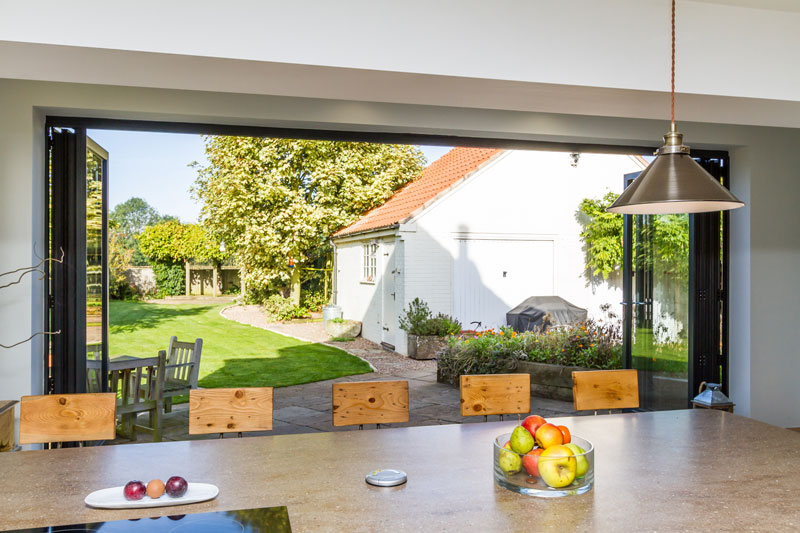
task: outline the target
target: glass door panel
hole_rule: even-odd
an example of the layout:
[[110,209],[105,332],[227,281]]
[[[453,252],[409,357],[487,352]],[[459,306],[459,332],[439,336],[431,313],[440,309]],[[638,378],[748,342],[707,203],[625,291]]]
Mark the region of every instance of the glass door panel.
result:
[[107,254],[107,163],[108,155],[106,151],[87,137],[86,166],[86,282],[86,338],[87,388],[88,392],[102,392],[107,386],[106,381],[99,377],[107,374],[108,289],[106,260]]
[[686,409],[689,371],[689,279],[689,215],[638,215],[633,217],[632,289],[633,293],[630,341],[631,350],[630,367],[639,370],[640,405],[643,409]]

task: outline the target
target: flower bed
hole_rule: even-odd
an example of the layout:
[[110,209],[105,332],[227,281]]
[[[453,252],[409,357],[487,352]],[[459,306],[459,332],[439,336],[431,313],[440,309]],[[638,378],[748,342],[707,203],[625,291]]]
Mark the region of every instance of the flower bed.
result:
[[520,360],[566,367],[578,367],[586,369],[614,369],[622,367],[622,347],[621,328],[615,316],[609,313],[607,319],[590,320],[566,327],[555,328],[545,331],[530,331],[519,333],[507,327],[478,332],[473,336],[464,335],[450,336],[447,348],[438,356],[438,371],[439,381],[457,384],[460,375],[506,373],[517,371]]

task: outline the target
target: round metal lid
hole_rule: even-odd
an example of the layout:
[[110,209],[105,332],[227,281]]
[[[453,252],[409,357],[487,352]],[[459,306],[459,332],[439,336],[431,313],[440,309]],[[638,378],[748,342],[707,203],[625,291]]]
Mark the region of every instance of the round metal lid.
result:
[[407,474],[403,471],[392,469],[380,469],[369,473],[365,477],[366,484],[367,483],[375,486],[388,487],[400,485],[407,482]]

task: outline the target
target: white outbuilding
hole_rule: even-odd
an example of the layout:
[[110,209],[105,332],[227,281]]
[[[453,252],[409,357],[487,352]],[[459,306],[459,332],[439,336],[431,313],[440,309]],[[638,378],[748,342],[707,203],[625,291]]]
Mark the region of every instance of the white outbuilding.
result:
[[362,334],[365,338],[407,355],[406,335],[398,326],[398,318],[410,302],[418,297],[428,303],[433,313],[443,312],[459,319],[465,329],[505,326],[505,313],[530,296],[559,296],[589,311],[589,316],[598,316],[600,306],[607,303],[619,312],[621,299],[621,279],[613,276],[607,281],[586,271],[579,203],[585,198],[599,198],[609,191],[622,192],[625,174],[641,171],[647,164],[640,156],[456,147],[426,168],[420,177],[398,190],[390,199],[331,237],[335,246],[335,300],[346,318],[363,321]]

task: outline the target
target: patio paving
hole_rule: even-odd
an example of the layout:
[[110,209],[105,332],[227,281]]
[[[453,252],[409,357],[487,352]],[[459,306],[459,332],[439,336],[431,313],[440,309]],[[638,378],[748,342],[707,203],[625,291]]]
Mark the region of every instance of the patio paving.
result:
[[[267,323],[258,306],[235,305],[225,309],[221,314],[232,320],[313,342],[321,342],[338,347],[369,362],[376,372],[274,389],[273,406],[273,431],[250,433],[247,435],[275,435],[350,430],[356,427],[333,427],[331,409],[332,386],[334,382],[405,380],[409,382],[409,423],[389,424],[381,427],[417,426],[482,422],[484,417],[461,417],[459,388],[436,382],[436,361],[418,361],[384,349],[380,346],[360,337],[353,341],[338,343],[329,342],[320,322],[305,321],[299,322]],[[188,403],[173,406],[172,412],[163,416],[163,437],[165,441],[218,438],[218,435],[189,436],[188,431]],[[546,417],[569,416],[581,414],[574,411],[572,403],[537,397],[532,397],[533,413]],[[151,441],[151,435],[139,433],[136,441],[119,438],[107,444],[121,444]],[[490,420],[499,419],[493,416]]]

